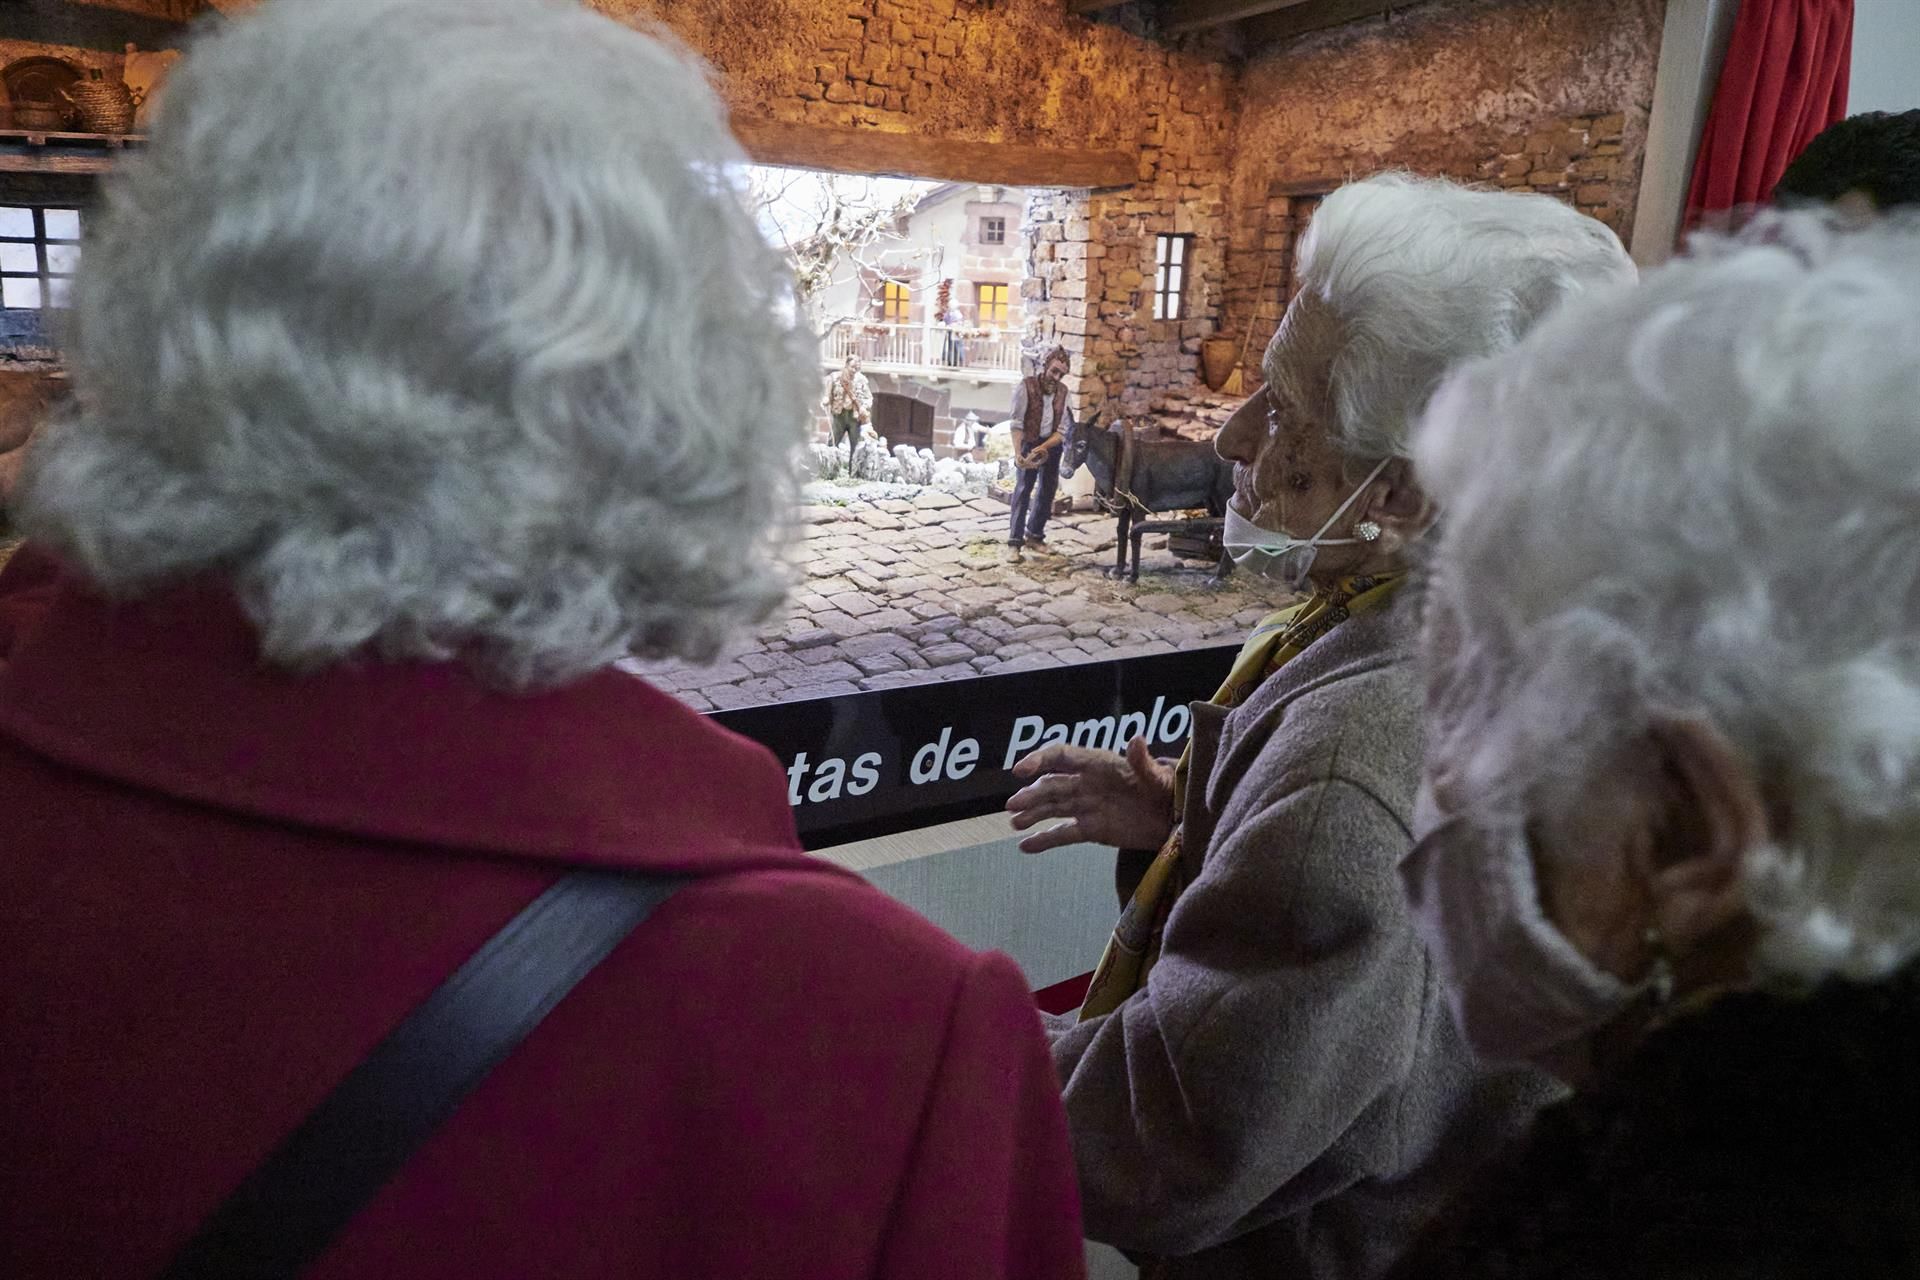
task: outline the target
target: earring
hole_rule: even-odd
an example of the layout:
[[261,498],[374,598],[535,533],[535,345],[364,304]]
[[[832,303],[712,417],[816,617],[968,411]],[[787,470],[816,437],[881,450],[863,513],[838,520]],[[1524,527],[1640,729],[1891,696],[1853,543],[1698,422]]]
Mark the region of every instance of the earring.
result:
[[1382,533],[1382,528],[1378,523],[1371,520],[1363,520],[1355,526],[1353,531],[1356,537],[1364,542],[1371,543],[1377,541]]

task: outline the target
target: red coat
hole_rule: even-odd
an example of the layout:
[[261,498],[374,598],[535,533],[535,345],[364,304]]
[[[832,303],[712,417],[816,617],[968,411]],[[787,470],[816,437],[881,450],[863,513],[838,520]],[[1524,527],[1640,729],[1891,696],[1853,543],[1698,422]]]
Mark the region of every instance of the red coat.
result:
[[561,691],[516,698],[486,691],[454,666],[365,664],[298,678],[262,669],[250,628],[224,590],[206,583],[114,608],[65,579],[33,608],[27,591],[49,563],[28,550],[0,575],[0,687],[0,1276],[13,1280],[148,1277],[222,1197],[408,1010],[566,867],[589,864],[699,873],[568,997],[353,1223],[311,1272],[315,1280],[648,1277],[1056,1277],[1082,1274],[1078,1208],[1056,1080],[1022,976],[1005,957],[975,954],[858,880],[802,854],[774,759],[632,677],[608,671]]

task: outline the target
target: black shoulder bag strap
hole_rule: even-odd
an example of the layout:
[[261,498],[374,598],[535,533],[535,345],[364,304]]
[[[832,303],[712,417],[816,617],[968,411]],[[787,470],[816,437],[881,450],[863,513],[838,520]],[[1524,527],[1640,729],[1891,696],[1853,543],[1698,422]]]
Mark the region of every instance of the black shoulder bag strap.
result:
[[358,1064],[207,1220],[162,1273],[162,1280],[288,1280],[302,1272],[473,1090],[589,972],[681,885],[685,879],[578,870],[560,879],[485,943]]

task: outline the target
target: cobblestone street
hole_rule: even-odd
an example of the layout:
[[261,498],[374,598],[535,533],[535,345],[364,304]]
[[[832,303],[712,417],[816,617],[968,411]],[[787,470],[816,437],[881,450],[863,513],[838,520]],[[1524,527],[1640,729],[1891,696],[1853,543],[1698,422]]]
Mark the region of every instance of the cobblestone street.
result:
[[722,709],[1236,642],[1276,604],[1273,585],[1238,573],[1217,584],[1211,566],[1176,559],[1147,538],[1139,585],[1109,580],[1102,572],[1112,563],[1115,520],[1104,512],[1056,517],[1048,526],[1050,549],[1011,563],[1006,542],[1007,507],[986,497],[966,498],[929,490],[915,496],[809,506],[801,578],[784,621],[767,625],[756,638],[707,668],[676,662],[635,664],[635,669],[700,710]]

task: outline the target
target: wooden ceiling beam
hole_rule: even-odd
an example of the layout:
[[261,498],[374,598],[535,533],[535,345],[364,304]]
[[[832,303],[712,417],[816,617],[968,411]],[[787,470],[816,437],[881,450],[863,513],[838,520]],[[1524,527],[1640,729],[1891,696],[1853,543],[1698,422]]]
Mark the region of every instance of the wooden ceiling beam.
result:
[[1256,17],[1303,4],[1309,0],[1171,0],[1164,9],[1163,28],[1170,33],[1178,33],[1214,27]]
[[1083,15],[1117,7],[1129,0],[1068,0],[1068,12],[1077,15]]
[[1247,47],[1251,49],[1284,41],[1312,32],[1387,13],[1393,10],[1410,7],[1419,0],[1307,0],[1298,4],[1248,20],[1243,28]]
[[848,173],[1026,187],[1113,188],[1133,185],[1138,175],[1138,158],[1119,150],[1063,149],[1022,144],[966,141],[920,134],[841,126],[763,120],[736,115],[732,122],[734,134],[751,157],[761,163]]

